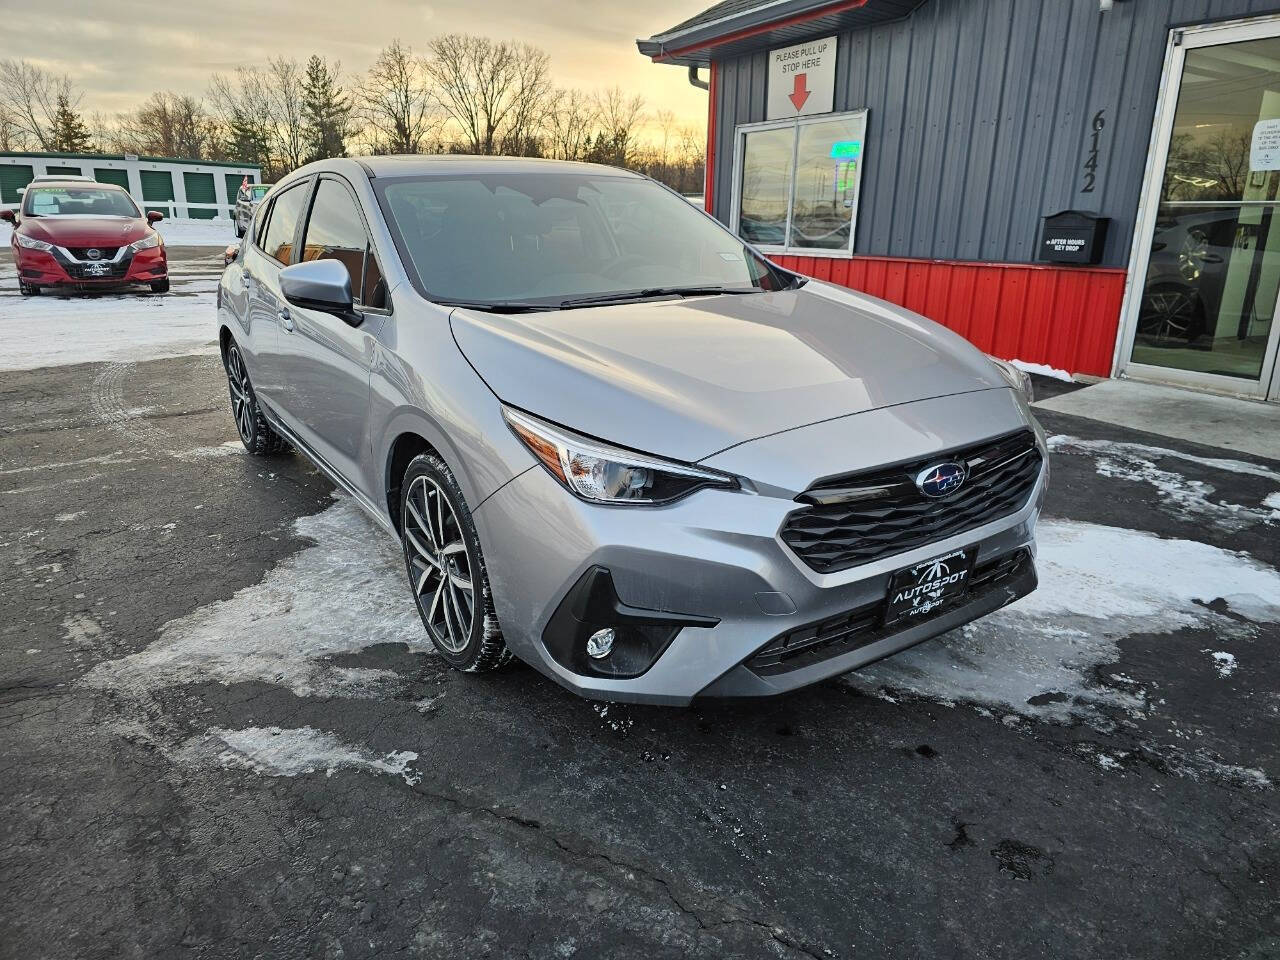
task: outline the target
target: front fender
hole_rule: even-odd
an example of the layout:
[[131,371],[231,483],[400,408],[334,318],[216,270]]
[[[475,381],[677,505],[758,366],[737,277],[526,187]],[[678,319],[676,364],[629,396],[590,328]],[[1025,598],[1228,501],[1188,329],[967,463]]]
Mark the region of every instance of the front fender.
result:
[[[449,334],[447,319],[417,315],[402,325],[412,331],[390,329],[382,341],[370,380],[371,428],[376,475],[371,477],[371,488],[382,493],[381,508],[391,513],[387,493],[399,484],[391,469],[396,442],[408,434],[420,437],[433,447],[449,465],[473,511],[512,478],[535,464],[534,458],[509,429],[501,413],[501,403],[464,358]],[[397,311],[395,319],[409,315],[409,311]]]

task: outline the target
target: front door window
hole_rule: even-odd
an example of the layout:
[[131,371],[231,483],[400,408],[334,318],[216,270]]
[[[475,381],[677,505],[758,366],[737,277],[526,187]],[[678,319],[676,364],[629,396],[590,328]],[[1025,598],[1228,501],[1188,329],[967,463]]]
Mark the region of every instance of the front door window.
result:
[[1131,358],[1136,363],[1257,382],[1266,366],[1280,284],[1280,149],[1268,149],[1268,142],[1280,143],[1280,36],[1186,50]]

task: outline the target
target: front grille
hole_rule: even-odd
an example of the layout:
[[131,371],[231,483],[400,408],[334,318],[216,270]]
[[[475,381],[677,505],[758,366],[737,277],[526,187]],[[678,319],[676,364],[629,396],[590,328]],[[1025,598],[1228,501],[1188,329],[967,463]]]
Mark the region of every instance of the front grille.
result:
[[792,630],[777,637],[746,661],[747,668],[760,675],[776,675],[812,665],[869,645],[896,633],[933,619],[959,607],[978,601],[1007,581],[1025,572],[1031,556],[1027,550],[1020,549],[973,568],[968,589],[950,603],[923,617],[906,622],[900,621],[888,626],[883,625],[887,600],[881,599],[816,623]]
[[130,260],[126,258],[123,262],[107,264],[108,270],[103,273],[88,273],[87,264],[64,264],[64,269],[71,278],[79,280],[106,280],[123,278],[127,274],[130,264]]
[[[67,249],[77,260],[90,262],[107,261],[113,259],[117,253],[120,247],[95,247],[97,248],[86,247],[80,248],[72,247]],[[99,251],[99,257],[94,261],[88,254],[89,249],[95,249]]]
[[[1022,432],[889,468],[825,481],[810,488],[796,500],[811,504],[789,515],[780,534],[784,542],[816,572],[831,573],[920,547],[976,528],[1022,509],[1031,493],[1043,462],[1031,431]],[[937,499],[926,498],[915,485],[913,478],[930,464],[945,460],[965,462],[969,477],[956,493]]]

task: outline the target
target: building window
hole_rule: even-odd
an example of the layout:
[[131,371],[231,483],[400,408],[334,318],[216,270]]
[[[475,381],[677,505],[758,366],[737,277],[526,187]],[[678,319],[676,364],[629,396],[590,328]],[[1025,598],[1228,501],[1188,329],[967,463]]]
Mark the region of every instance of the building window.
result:
[[733,227],[743,239],[767,251],[832,256],[852,255],[866,126],[866,110],[742,126],[738,128],[735,161],[735,190],[732,218]]

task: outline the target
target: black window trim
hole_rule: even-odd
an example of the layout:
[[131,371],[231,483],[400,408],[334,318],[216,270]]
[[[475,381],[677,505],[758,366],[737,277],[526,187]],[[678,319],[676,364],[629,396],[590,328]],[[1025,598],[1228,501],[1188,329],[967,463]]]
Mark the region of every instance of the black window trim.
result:
[[[372,239],[372,232],[369,227],[368,218],[357,194],[349,180],[340,174],[330,171],[321,171],[314,179],[314,185],[308,200],[302,224],[302,232],[296,245],[297,253],[301,253],[318,193],[320,180],[332,180],[344,188],[353,202],[365,234],[365,256],[362,262],[361,278],[359,294],[363,295],[364,281],[369,256],[373,256],[383,277],[384,287],[386,283],[386,274]],[[357,312],[389,317],[392,313],[390,297],[387,298],[388,306],[379,308],[365,305],[362,300],[357,300],[355,291],[353,291],[353,307]]]

